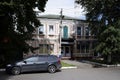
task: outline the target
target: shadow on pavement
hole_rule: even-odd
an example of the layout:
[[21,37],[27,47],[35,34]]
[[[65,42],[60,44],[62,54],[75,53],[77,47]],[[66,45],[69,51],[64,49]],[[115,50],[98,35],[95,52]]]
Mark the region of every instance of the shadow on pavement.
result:
[[[47,74],[45,73],[49,74],[47,73],[52,74],[54,73],[49,73],[48,71],[33,71],[29,72],[26,72],[20,73],[24,75],[25,74],[42,74],[40,73],[45,74]],[[60,70],[56,71],[55,73],[60,72],[62,71]]]
[[89,61],[85,60],[78,60],[78,62],[89,64],[91,64],[93,68],[101,68],[106,67],[104,66],[99,63]]
[[9,77],[12,75],[10,75],[5,72],[5,70],[0,70],[0,80],[9,80]]

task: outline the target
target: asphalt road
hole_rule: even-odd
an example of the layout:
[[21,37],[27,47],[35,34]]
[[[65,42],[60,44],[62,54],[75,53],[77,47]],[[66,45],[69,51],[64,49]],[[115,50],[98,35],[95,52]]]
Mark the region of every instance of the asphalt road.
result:
[[120,67],[118,68],[85,68],[81,69],[83,68],[75,69],[70,69],[62,70],[61,72],[57,72],[52,74],[47,72],[43,72],[31,73],[25,73],[18,75],[14,76],[10,75],[12,76],[6,74],[3,72],[0,73],[0,80],[120,80]]

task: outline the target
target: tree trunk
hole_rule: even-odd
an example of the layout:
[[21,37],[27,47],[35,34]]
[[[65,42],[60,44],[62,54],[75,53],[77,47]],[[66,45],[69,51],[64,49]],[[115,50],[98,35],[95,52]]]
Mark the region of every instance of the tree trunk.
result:
[[107,62],[109,65],[112,61],[112,57],[110,53],[107,57]]

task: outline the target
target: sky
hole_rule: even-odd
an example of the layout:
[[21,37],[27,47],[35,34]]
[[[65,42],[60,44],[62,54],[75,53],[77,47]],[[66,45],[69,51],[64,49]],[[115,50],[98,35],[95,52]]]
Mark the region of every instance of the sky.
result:
[[45,8],[45,12],[40,14],[58,14],[59,16],[61,8],[63,9],[63,15],[74,17],[81,19],[85,19],[84,13],[85,14],[83,11],[84,10],[79,7],[75,8],[74,0],[48,0],[48,1]]

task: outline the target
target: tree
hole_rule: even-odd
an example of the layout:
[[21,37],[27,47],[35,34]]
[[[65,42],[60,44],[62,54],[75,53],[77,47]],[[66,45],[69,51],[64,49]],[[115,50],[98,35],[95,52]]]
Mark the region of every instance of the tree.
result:
[[113,26],[108,26],[108,28],[103,31],[100,35],[100,37],[98,41],[99,41],[99,42],[96,47],[96,51],[98,51],[104,55],[104,56],[108,56],[107,61],[109,63],[111,63],[111,60],[114,60],[115,62],[115,58],[118,62],[118,57],[117,59],[115,55],[117,54],[115,53],[119,54],[120,52],[120,29],[116,28]]
[[120,48],[120,41],[119,43],[120,37],[120,31],[119,33],[120,29],[120,0],[102,0],[104,1],[98,0],[76,0],[75,2],[82,5],[83,6],[85,11],[86,11],[86,18],[89,23],[90,29],[91,27],[92,34],[95,34],[97,36],[98,42],[96,49],[95,47],[96,51],[101,52],[101,54],[106,54],[108,57],[108,62],[111,62],[112,56],[110,55],[117,53],[115,54],[119,54]]
[[[0,57],[1,55],[5,57],[5,61],[7,58],[7,61],[12,60],[21,59],[23,52],[25,53],[28,52],[29,48],[30,50],[31,48],[26,42],[29,40],[31,40],[33,35],[32,34],[34,31],[36,27],[40,26],[40,22],[37,20],[36,13],[33,9],[37,7],[38,7],[38,8],[42,13],[44,10],[45,5],[47,1],[48,0],[1,0],[0,3],[0,29],[1,27],[0,32]],[[21,58],[20,56],[21,54]]]

